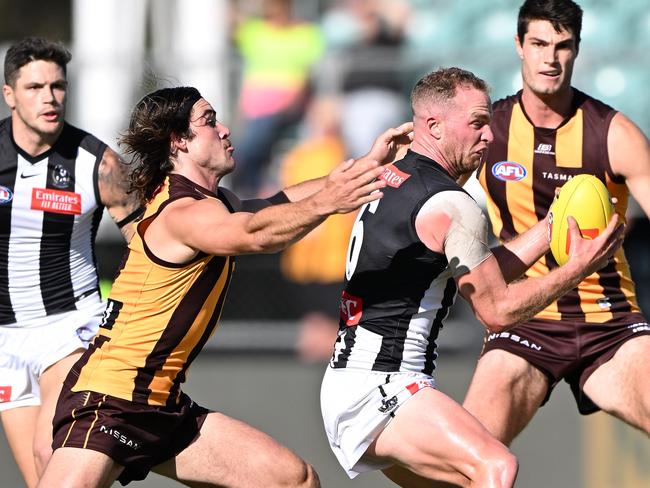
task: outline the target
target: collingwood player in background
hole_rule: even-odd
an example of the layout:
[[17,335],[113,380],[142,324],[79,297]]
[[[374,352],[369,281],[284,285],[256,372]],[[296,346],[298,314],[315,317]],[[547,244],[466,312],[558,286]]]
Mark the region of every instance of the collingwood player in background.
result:
[[67,90],[66,66],[72,56],[63,46],[41,38],[27,38],[9,47],[4,62],[4,99],[11,110],[11,116],[0,121],[0,415],[9,444],[27,486],[34,487],[51,454],[52,420],[57,398],[66,374],[96,332],[103,310],[93,247],[98,225],[105,207],[121,228],[127,240],[133,232],[127,224],[138,214],[139,202],[125,193],[125,165],[114,151],[95,137],[65,122]]

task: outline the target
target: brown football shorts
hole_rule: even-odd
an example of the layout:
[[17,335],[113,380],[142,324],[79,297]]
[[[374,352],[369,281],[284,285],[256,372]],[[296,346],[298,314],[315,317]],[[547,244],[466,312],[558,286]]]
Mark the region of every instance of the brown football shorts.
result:
[[53,422],[54,434],[52,448],[69,447],[88,449],[103,453],[125,468],[118,478],[123,486],[131,481],[144,479],[152,468],[174,457],[183,450],[196,438],[209,411],[193,402],[187,395],[181,394],[178,405],[171,407],[157,407],[135,403],[103,394],[89,391],[73,392],[64,384],[57,406]]
[[586,415],[601,410],[583,391],[584,384],[591,374],[600,366],[612,358],[621,345],[632,338],[642,335],[650,335],[650,326],[642,315],[637,313],[629,313],[605,323],[598,323],[563,321],[536,319],[518,325],[507,332],[486,334],[481,355],[495,349],[505,350],[524,359],[545,374],[549,381],[549,389],[542,405],[547,402],[553,389],[562,378],[571,386],[580,414]]

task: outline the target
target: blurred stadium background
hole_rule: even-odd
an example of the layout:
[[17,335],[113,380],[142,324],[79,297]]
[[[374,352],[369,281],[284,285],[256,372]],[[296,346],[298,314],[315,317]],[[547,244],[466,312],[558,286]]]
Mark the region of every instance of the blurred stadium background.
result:
[[[199,88],[234,134],[233,141],[246,128],[238,100],[248,60],[235,40],[239,23],[261,13],[264,0],[0,0],[0,55],[14,41],[28,35],[40,35],[64,42],[71,50],[68,121],[97,135],[117,150],[116,138],[128,122],[129,110],[143,94],[160,87],[187,84]],[[409,89],[421,75],[440,66],[459,66],[473,71],[490,83],[494,100],[520,89],[519,62],[513,44],[519,0],[292,0],[295,16],[311,23],[321,37],[322,49],[309,71],[310,99],[333,99],[345,107],[336,112],[338,131],[360,135],[381,121],[407,117]],[[240,257],[220,328],[193,367],[187,390],[197,401],[255,425],[279,439],[315,465],[326,487],[393,486],[379,475],[363,476],[350,483],[328,449],[320,421],[318,394],[324,363],[302,361],[295,352],[299,327],[313,300],[335,312],[337,283],[315,275],[301,278],[283,268],[282,255]],[[512,447],[522,462],[518,486],[530,488],[544,487],[637,488],[650,486],[650,447],[645,436],[600,414],[585,419],[576,413],[568,388],[560,384],[550,402]],[[585,12],[581,47],[573,85],[622,111],[650,134],[650,3],[646,0],[581,0]],[[438,367],[441,389],[461,402],[481,344],[482,329],[464,303],[457,303],[441,337]],[[294,121],[281,129],[269,154],[259,191],[272,192],[294,166],[287,165],[288,152],[309,136],[310,120],[302,111]],[[633,205],[629,217],[634,223],[626,246],[646,313],[650,286],[650,254],[647,243],[648,222]],[[97,254],[103,286],[107,291],[123,250],[120,234],[107,217],[101,225]],[[3,437],[0,444],[0,487],[22,486]],[[384,98],[362,98],[361,114],[344,111],[360,100],[351,97],[359,88],[379,90]],[[322,247],[308,248],[299,262],[326,266]],[[382,33],[369,36],[359,19],[371,15],[378,18]],[[175,486],[154,475],[136,486]],[[0,104],[0,118],[10,115],[5,105]],[[350,144],[344,146],[347,155],[356,156]],[[387,116],[377,109],[394,106]],[[269,53],[283,63],[283,53]]]

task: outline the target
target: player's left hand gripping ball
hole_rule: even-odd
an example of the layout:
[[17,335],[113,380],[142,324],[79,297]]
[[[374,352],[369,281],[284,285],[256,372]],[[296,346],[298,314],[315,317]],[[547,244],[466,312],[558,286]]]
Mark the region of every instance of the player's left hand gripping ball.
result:
[[606,227],[614,211],[609,192],[603,183],[596,176],[583,174],[574,177],[563,185],[550,207],[549,212],[549,239],[551,252],[559,266],[564,264],[569,260],[570,238],[567,217],[571,216],[577,221],[582,237],[592,239],[598,236]]

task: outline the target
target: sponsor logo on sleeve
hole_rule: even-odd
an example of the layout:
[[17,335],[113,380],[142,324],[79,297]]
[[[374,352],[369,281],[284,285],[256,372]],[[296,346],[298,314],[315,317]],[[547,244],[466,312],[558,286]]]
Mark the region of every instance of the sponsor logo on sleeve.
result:
[[527,172],[525,167],[518,163],[509,161],[502,161],[492,166],[492,174],[501,181],[510,182],[518,181],[526,177]]
[[385,167],[380,179],[384,180],[389,187],[397,188],[407,180],[411,175],[407,173],[401,171],[394,166],[395,165],[390,164]]
[[13,195],[12,191],[8,188],[0,185],[0,205],[8,203],[13,199]]
[[340,316],[347,326],[350,327],[358,325],[361,319],[363,302],[361,298],[351,295],[344,291],[343,292],[341,297],[340,310]]
[[75,215],[81,214],[81,195],[77,193],[66,191],[50,189],[32,188],[32,194],[31,209],[36,210],[41,210],[47,212]]

